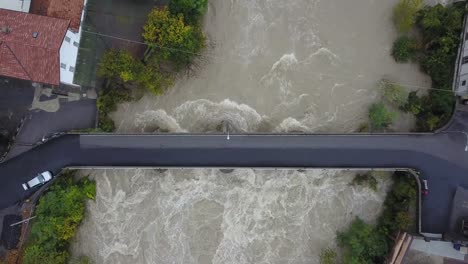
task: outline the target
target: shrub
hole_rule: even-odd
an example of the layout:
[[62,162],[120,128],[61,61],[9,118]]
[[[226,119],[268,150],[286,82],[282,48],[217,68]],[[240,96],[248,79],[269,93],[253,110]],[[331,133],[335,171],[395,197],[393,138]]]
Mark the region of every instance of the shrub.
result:
[[416,15],[419,10],[422,6],[423,0],[400,0],[398,4],[395,7],[393,11],[393,19],[396,27],[398,31],[403,33],[409,31],[416,21]]
[[338,244],[345,249],[343,259],[343,263],[358,263],[363,264],[384,263],[385,257],[388,251],[388,246],[385,237],[375,228],[361,220],[360,218],[356,218],[352,223],[348,230],[344,232],[339,232],[337,235]]
[[23,258],[23,263],[28,264],[42,263],[57,264],[65,264],[69,258],[68,249],[69,243],[75,234],[79,225],[84,217],[86,199],[95,196],[95,182],[85,178],[75,182],[73,179],[74,171],[65,171],[55,182],[44,196],[40,198],[39,202],[36,208],[36,215],[31,230],[31,236],[30,241],[25,250]]
[[415,91],[413,91],[408,94],[408,98],[406,103],[403,108],[404,111],[412,113],[413,115],[417,115],[421,112],[422,106],[422,100],[417,96],[417,92]]
[[337,254],[334,250],[330,248],[323,249],[320,255],[320,264],[337,264]]
[[110,113],[116,110],[118,104],[127,101],[131,99],[129,92],[125,90],[119,89],[112,89],[108,91],[101,91],[98,97],[97,102],[97,107],[99,114],[99,122],[98,127],[104,132],[113,132],[115,128],[115,125],[113,121],[109,116]]
[[408,95],[406,90],[403,86],[393,83],[392,83],[388,80],[384,79],[380,82],[380,86],[382,90],[383,88],[383,95],[385,100],[394,105],[398,107],[402,107],[406,104]]
[[371,106],[369,110],[369,114],[370,124],[372,129],[379,130],[387,128],[388,126],[392,124],[392,123],[396,117],[396,113],[388,110],[387,109],[383,103],[376,103]]
[[392,49],[392,55],[396,62],[407,62],[415,58],[416,57],[417,47],[417,43],[415,39],[407,37],[408,36],[400,36],[394,43]]
[[399,230],[409,231],[406,229],[410,226],[411,220],[407,211],[412,203],[414,203],[417,195],[417,187],[413,177],[407,172],[396,171],[393,176],[394,181],[384,203],[384,209],[378,221],[378,229],[387,236],[389,236]]

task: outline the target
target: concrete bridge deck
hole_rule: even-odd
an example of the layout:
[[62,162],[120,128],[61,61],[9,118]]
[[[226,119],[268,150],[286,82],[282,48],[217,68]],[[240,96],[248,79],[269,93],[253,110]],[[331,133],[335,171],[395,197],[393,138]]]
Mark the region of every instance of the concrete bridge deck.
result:
[[50,170],[56,173],[66,167],[262,167],[309,168],[409,168],[418,170],[429,181],[430,193],[422,202],[422,232],[443,233],[447,228],[451,202],[457,186],[468,188],[468,154],[465,150],[467,136],[461,132],[444,132],[437,134],[364,135],[255,135],[251,134],[231,135],[228,140],[226,135],[163,134],[159,135],[123,135],[113,134],[65,135],[51,140],[19,156],[0,164],[0,209],[9,206],[29,196],[32,192],[25,192],[20,185],[39,172]]

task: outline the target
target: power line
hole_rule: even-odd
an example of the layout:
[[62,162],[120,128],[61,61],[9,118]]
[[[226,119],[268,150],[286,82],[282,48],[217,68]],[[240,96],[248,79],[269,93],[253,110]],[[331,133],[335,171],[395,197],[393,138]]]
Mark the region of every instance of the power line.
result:
[[[176,48],[162,46],[155,44],[150,44],[140,41],[133,40],[95,32],[84,30],[81,31],[83,32],[91,34],[110,38],[119,40],[138,44],[147,46],[156,47],[162,49],[170,50],[199,56],[203,57],[207,57],[213,59],[220,59],[219,57],[206,54],[198,53]],[[362,79],[360,80],[356,78],[339,76],[320,72],[308,71],[308,73],[331,77],[332,78],[342,79],[346,79],[354,81],[365,81],[375,83],[379,82],[381,80]],[[444,89],[432,87],[415,85],[410,84],[406,84],[394,82],[387,82],[390,84],[399,85],[405,87],[409,87],[428,90],[434,90],[446,92],[450,93],[455,94],[455,92],[451,90]],[[243,64],[240,61],[239,63]]]

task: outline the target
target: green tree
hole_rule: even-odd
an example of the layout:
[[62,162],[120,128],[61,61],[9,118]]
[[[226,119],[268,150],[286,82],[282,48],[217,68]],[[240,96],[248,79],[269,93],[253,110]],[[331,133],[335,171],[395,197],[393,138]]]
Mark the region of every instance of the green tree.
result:
[[153,9],[148,16],[148,19],[143,29],[143,38],[150,48],[147,53],[151,55],[156,51],[161,58],[170,60],[177,65],[185,65],[190,63],[197,54],[204,46],[204,42],[205,40],[200,28],[199,28],[184,24],[184,16],[181,14],[173,15],[165,8],[160,9]]
[[343,260],[343,264],[364,264],[383,263],[388,250],[387,242],[384,236],[373,227],[371,225],[367,224],[359,218],[356,218],[352,223],[349,229],[344,232],[339,232],[337,235],[338,244],[345,249]]
[[398,107],[401,107],[405,105],[407,101],[408,94],[405,88],[402,86],[395,83],[390,82],[389,80],[384,79],[380,81],[380,86],[382,90],[383,88],[383,93],[384,99],[388,101],[390,103]]
[[400,0],[398,4],[395,7],[393,11],[393,19],[396,27],[399,32],[404,33],[409,31],[416,21],[416,16],[422,5],[423,0]]
[[95,182],[88,180],[81,180],[76,183],[73,179],[74,171],[65,171],[55,182],[44,196],[40,198],[38,205],[36,207],[36,215],[31,230],[31,236],[30,241],[24,252],[23,261],[26,264],[44,263],[57,264],[65,264],[69,258],[68,250],[68,246],[84,216],[85,208],[85,200],[95,196]]
[[400,62],[402,63],[407,62],[415,58],[416,57],[417,47],[417,43],[415,39],[405,36],[400,36],[394,43],[392,49],[392,55],[396,62]]
[[396,117],[396,113],[388,110],[387,109],[383,103],[375,103],[370,107],[369,112],[369,116],[371,128],[374,129],[379,130],[387,128],[388,126],[392,124],[392,123]]
[[173,15],[182,14],[185,19],[186,19],[187,23],[192,24],[192,25],[198,23],[206,11],[208,2],[207,0],[171,0],[169,3],[169,10]]
[[338,263],[337,258],[337,254],[334,250],[330,248],[325,248],[327,249],[323,249],[320,255],[320,264],[336,264]]
[[414,203],[417,196],[417,189],[415,180],[407,171],[396,171],[393,176],[394,181],[390,190],[388,193],[384,203],[384,209],[380,217],[379,216],[378,227],[379,231],[383,233],[386,237],[390,237],[398,230],[408,231],[411,221],[408,211],[412,203]]
[[115,50],[110,50],[105,52],[98,66],[97,72],[98,76],[103,78],[114,79],[118,78],[125,82],[133,81],[136,77],[136,73],[137,64],[135,60],[131,54],[127,51]]

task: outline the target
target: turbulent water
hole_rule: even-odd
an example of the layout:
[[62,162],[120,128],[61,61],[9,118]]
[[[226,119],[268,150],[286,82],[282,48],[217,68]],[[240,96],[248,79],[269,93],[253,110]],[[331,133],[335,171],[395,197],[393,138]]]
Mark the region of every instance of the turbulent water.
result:
[[[195,69],[179,77],[176,82],[165,94],[157,98],[148,94],[138,101],[122,105],[114,115],[119,131],[136,132],[170,131],[185,132],[207,132],[220,131],[224,123],[229,123],[230,130],[240,132],[348,132],[353,131],[367,119],[367,110],[370,104],[380,99],[381,92],[377,87],[378,81],[384,77],[406,85],[408,89],[431,86],[429,79],[421,73],[416,65],[395,63],[390,55],[392,43],[396,37],[391,20],[392,9],[397,0],[294,0],[290,1],[276,0],[216,0],[210,2],[205,21],[205,29],[209,43],[203,57],[198,60]],[[396,124],[395,130],[407,130],[412,124],[403,119]]]
[[[121,105],[113,116],[119,132],[218,132],[227,128],[231,132],[352,132],[367,119],[367,110],[370,104],[379,100],[382,95],[376,84],[383,77],[405,84],[409,90],[430,86],[430,82],[415,65],[395,63],[389,54],[396,35],[391,22],[391,12],[396,0],[212,0],[204,22],[209,46],[190,71],[178,77],[175,85],[158,98],[149,94],[137,101]],[[374,192],[366,189],[350,187],[351,173],[326,170],[300,171],[238,169],[228,175],[214,169],[157,171],[147,170],[93,171],[98,184],[98,198],[89,204],[87,217],[74,246],[74,253],[90,255],[96,263],[317,263],[320,250],[334,245],[335,232],[343,228],[357,215],[369,221],[376,219],[385,191]],[[392,129],[403,131],[408,130],[414,122],[403,115]]]
[[353,173],[330,170],[265,170],[237,169],[229,173],[214,169],[176,169],[167,171],[147,170],[124,170],[82,171],[97,179],[98,195],[96,202],[89,202],[87,217],[80,229],[74,248],[75,254],[87,254],[97,263],[109,264],[126,263],[317,263],[321,249],[335,245],[335,232],[345,227],[356,215],[367,221],[373,221],[380,211],[389,181],[389,177],[379,176],[379,192],[361,187],[351,187],[347,184],[352,179]]

